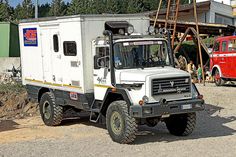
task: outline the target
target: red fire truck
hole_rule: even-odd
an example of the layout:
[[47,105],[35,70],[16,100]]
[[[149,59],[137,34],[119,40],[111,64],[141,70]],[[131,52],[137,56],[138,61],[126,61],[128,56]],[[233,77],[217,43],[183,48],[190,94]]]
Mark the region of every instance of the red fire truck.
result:
[[210,68],[216,85],[219,86],[223,85],[226,81],[236,81],[236,36],[224,36],[226,37],[221,37],[217,38],[214,44],[213,51],[210,60]]

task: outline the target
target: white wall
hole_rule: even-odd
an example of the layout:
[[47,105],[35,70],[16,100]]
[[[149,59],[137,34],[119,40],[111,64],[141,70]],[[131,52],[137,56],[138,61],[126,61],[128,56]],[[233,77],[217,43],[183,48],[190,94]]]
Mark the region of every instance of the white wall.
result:
[[4,73],[6,73],[6,72],[8,69],[11,70],[14,64],[15,68],[18,68],[20,65],[20,57],[0,57],[0,75]]
[[[225,4],[230,5],[230,0],[214,0],[214,1],[222,3],[223,2]],[[195,1],[200,2],[208,1],[210,0],[197,0]]]

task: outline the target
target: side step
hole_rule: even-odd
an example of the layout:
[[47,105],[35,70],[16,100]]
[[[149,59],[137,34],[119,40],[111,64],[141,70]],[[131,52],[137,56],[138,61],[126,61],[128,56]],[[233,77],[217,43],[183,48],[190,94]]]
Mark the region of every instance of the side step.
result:
[[94,123],[97,123],[101,115],[100,110],[101,109],[91,109],[90,112],[91,112],[90,115],[90,121]]
[[100,110],[101,112],[102,101],[100,101],[94,100],[92,106],[90,108],[90,121],[96,123],[97,123],[100,118],[101,115]]

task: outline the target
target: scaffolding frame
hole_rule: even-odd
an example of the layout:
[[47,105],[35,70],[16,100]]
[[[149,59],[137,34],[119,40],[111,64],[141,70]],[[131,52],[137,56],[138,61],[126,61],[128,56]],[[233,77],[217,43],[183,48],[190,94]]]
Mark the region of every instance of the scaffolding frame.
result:
[[[180,49],[181,45],[186,38],[190,31],[194,34],[197,39],[198,54],[199,54],[201,68],[202,70],[202,76],[204,87],[205,85],[205,79],[204,68],[203,64],[201,46],[202,46],[209,56],[208,51],[208,49],[201,39],[199,33],[198,18],[197,13],[197,9],[196,0],[193,0],[194,12],[195,23],[196,25],[196,29],[195,29],[192,27],[187,28],[183,36],[180,41],[176,47],[174,51],[174,58],[177,65],[180,65],[175,55],[178,51]],[[180,0],[168,0],[166,12],[165,23],[165,28],[167,28],[169,24],[170,28],[172,23],[174,26],[172,32],[172,36],[171,45],[174,50],[175,36],[177,31],[176,30],[177,23],[179,14],[179,10]],[[154,27],[156,27],[159,14],[162,3],[162,0],[160,0],[154,23]],[[173,1],[175,4],[175,8],[174,12],[175,12],[174,16],[171,20],[170,18],[170,14],[171,6],[173,6]],[[173,10],[173,7],[172,8]]]

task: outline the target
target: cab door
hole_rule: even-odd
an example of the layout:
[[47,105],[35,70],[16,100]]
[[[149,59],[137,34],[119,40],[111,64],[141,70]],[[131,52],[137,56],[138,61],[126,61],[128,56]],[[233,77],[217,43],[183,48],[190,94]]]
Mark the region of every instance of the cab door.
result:
[[105,95],[108,88],[112,88],[111,80],[110,67],[110,61],[109,50],[109,46],[107,45],[96,45],[95,42],[93,46],[94,62],[94,91],[95,99],[98,100],[103,100]]
[[216,41],[214,44],[212,58],[212,67],[216,65],[220,66],[219,65],[220,50],[220,41]]
[[226,40],[222,41],[221,42],[221,50],[219,55],[220,57],[219,56],[219,61],[221,69],[221,71],[224,77],[228,77],[230,72],[229,73],[230,67],[229,69],[230,65],[228,55],[229,51],[228,50],[228,41]]
[[234,36],[233,38],[228,41],[228,58],[227,56],[228,61],[227,59],[229,66],[228,70],[229,76],[229,78],[231,78],[235,79],[236,77],[236,40]]

